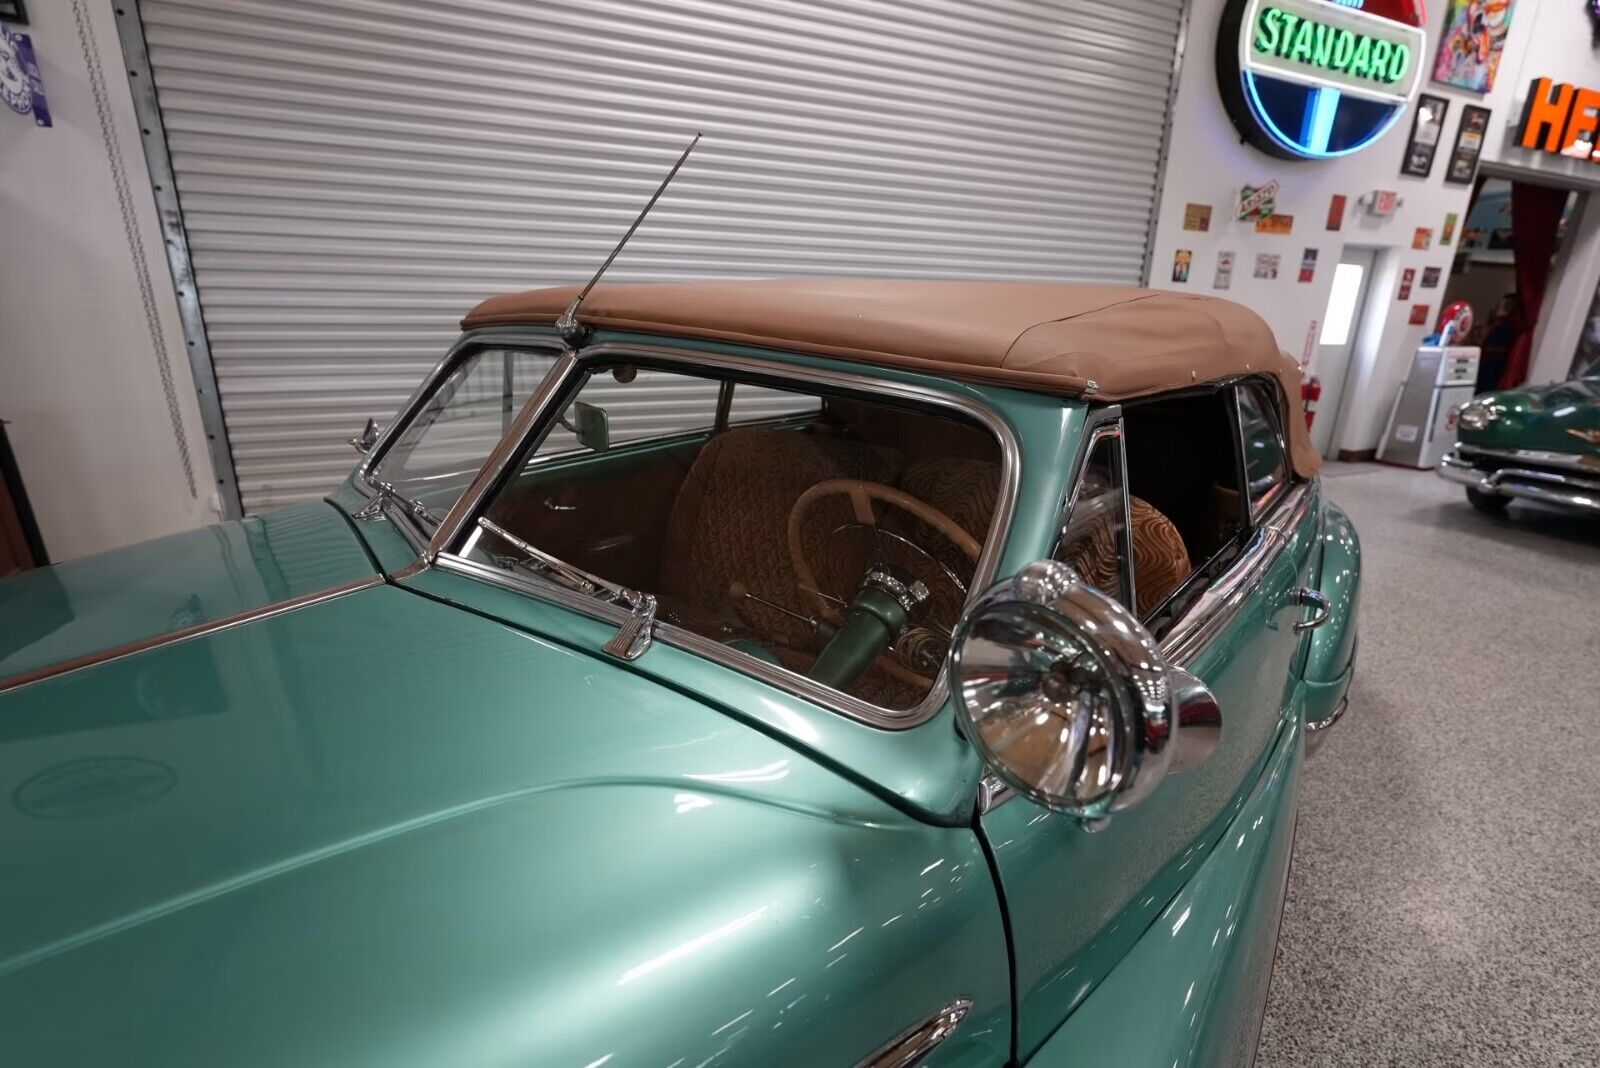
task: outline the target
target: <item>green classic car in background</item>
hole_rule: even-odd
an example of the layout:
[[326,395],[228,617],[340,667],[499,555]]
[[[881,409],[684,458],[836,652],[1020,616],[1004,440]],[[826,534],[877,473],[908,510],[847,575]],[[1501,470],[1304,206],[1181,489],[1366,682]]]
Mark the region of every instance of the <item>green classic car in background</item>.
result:
[[1583,514],[1600,515],[1600,374],[1558,384],[1487,393],[1462,406],[1457,416],[1459,444],[1440,461],[1440,476],[1466,486],[1466,496],[1477,510],[1490,514],[1503,514],[1512,500],[1521,499],[1560,506]]
[[1252,1058],[1273,960],[1307,743],[1342,714],[1356,654],[1359,542],[1348,518],[1323,497],[1295,398],[1298,372],[1253,313],[1217,298],[1062,284],[814,280],[597,287],[577,320],[571,289],[515,294],[481,304],[441,365],[386,430],[359,438],[360,468],[326,500],[29,573],[0,584],[0,828],[0,1041],[8,1064],[896,1065],[1239,1064]]

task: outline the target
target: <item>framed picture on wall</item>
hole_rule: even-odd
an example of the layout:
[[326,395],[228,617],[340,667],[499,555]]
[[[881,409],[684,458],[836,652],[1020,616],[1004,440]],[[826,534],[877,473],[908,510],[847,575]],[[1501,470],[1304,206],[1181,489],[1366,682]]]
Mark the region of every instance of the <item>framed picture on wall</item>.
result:
[[1493,87],[1513,14],[1516,0],[1449,0],[1447,12],[1432,75],[1436,82],[1482,93],[1488,93]]
[[1430,174],[1437,148],[1441,139],[1445,115],[1448,111],[1449,101],[1444,98],[1425,93],[1419,95],[1402,169],[1402,174],[1425,178]]
[[1473,183],[1490,116],[1490,109],[1473,105],[1464,105],[1454,145],[1444,179],[1448,183],[1468,185]]

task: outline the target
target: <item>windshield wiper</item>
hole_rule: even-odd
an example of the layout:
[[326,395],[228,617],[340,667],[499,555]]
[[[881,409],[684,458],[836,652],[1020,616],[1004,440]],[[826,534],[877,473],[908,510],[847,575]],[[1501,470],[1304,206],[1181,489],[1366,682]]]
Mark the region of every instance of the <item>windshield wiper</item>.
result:
[[603,648],[606,653],[627,660],[637,659],[650,645],[658,601],[654,596],[613,583],[567,563],[513,534],[483,516],[476,521],[481,529],[519,550],[545,574],[582,593],[599,596],[626,609],[630,616]]
[[419,501],[401,494],[390,483],[369,478],[368,483],[376,492],[373,498],[365,505],[353,514],[356,519],[372,519],[381,517],[384,507],[391,503],[399,505],[407,512],[416,518],[438,526],[439,520],[429,507]]

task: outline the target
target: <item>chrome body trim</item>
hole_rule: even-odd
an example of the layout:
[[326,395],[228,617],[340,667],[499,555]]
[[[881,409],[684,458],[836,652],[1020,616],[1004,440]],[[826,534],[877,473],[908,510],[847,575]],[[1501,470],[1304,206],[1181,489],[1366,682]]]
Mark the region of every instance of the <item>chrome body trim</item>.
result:
[[1075,458],[1072,472],[1058,516],[1056,539],[1049,552],[1050,559],[1059,559],[1062,540],[1077,504],[1085,468],[1095,448],[1107,437],[1118,438],[1118,461],[1121,466],[1124,528],[1127,552],[1122,554],[1121,575],[1130,608],[1137,605],[1132,558],[1131,494],[1127,480],[1126,444],[1121,405],[1112,405],[1091,412],[1083,431],[1083,440]]
[[[622,608],[546,581],[518,576],[468,560],[449,550],[482,507],[504,468],[519,455],[544,416],[556,414],[546,408],[591,363],[620,356],[685,369],[713,369],[891,399],[945,409],[975,421],[993,434],[1001,450],[1002,472],[991,525],[975,567],[971,590],[982,590],[991,583],[1013,514],[1020,476],[1021,450],[1014,431],[998,413],[975,399],[934,389],[850,372],[788,364],[765,359],[687,349],[667,349],[625,342],[604,342],[563,356],[521,411],[472,484],[435,531],[423,559],[429,564],[554,602],[572,610],[621,627],[630,615]],[[929,720],[948,698],[948,670],[942,666],[926,698],[911,710],[886,710],[704,636],[658,619],[654,631],[657,640],[703,657],[801,697],[841,715],[883,729],[908,729]]]
[[0,680],[0,693],[79,670],[131,656],[156,648],[268,618],[333,599],[368,588],[384,584],[385,580],[376,575],[197,624],[177,630],[101,650]]
[[1162,657],[1173,666],[1187,667],[1203,647],[1230,622],[1261,578],[1287,546],[1290,536],[1303,523],[1314,499],[1312,483],[1301,483],[1293,486],[1281,500],[1269,523],[1258,528],[1248,545],[1226,573],[1208,587],[1159,642]]
[[1299,587],[1294,592],[1294,597],[1300,605],[1314,608],[1318,613],[1310,619],[1298,621],[1294,624],[1294,632],[1301,633],[1316,629],[1328,622],[1331,616],[1330,599],[1318,590],[1308,587]]
[[856,1068],[911,1068],[952,1035],[970,1011],[973,1003],[969,998],[961,997],[950,1002],[923,1020],[912,1026],[860,1061]]
[[1600,478],[1583,479],[1548,471],[1511,467],[1488,471],[1479,468],[1454,453],[1447,453],[1441,460],[1437,473],[1446,480],[1466,486],[1482,494],[1537,501],[1594,514],[1600,514]]
[[1328,737],[1328,729],[1336,725],[1345,714],[1348,708],[1348,699],[1346,695],[1327,717],[1321,720],[1305,723],[1305,754],[1307,758],[1314,756]]
[[1543,450],[1511,449],[1494,449],[1459,443],[1453,452],[1459,460],[1475,456],[1575,470],[1600,476],[1600,465],[1581,454]]

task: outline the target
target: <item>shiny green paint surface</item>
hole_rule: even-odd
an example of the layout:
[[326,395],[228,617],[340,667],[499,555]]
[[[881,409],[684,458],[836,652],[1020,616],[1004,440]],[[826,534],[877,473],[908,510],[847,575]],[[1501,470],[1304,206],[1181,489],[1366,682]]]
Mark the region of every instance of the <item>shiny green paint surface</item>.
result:
[[932,1065],[1002,1064],[1010,1027],[1004,933],[992,884],[973,829],[919,823],[772,736],[605,661],[390,586],[381,586],[44,681],[0,696],[0,833],[10,877],[0,881],[0,1028],[8,1063],[241,1064],[645,1064],[849,1064],[955,995],[974,998],[974,1013]]
[[[1001,875],[1015,941],[1019,1052],[1025,1059],[1076,1010],[1137,943],[1166,904],[1193,877],[1255,785],[1287,720],[1297,718],[1293,665],[1301,640],[1291,626],[1302,615],[1292,591],[1311,575],[1319,527],[1315,501],[1270,570],[1224,630],[1188,665],[1215,693],[1223,713],[1223,738],[1216,751],[1198,768],[1167,776],[1148,798],[1097,828],[1015,796],[981,819]],[[1156,1029],[1174,1022],[1164,1016],[1145,1025]]]
[[[1600,379],[1590,378],[1549,385],[1483,394],[1475,400],[1490,404],[1499,417],[1480,430],[1459,429],[1458,440],[1465,444],[1498,449],[1520,449],[1563,452],[1592,457],[1600,471]],[[1591,442],[1578,434],[1597,435]]]
[[396,527],[393,521],[383,515],[357,520],[355,516],[372,498],[356,489],[353,475],[328,495],[327,501],[348,516],[350,526],[362,540],[384,573],[390,575],[417,562],[418,553]]
[[[618,666],[697,695],[766,731],[778,733],[885,798],[927,820],[946,824],[970,822],[982,767],[977,755],[956,730],[953,706],[948,700],[932,718],[911,729],[890,731],[855,721],[734,669],[658,640],[639,661]],[[999,559],[998,573],[1004,575],[1049,552],[1087,409],[1076,403],[1011,390],[979,387],[912,373],[877,371],[872,376],[917,385],[982,402],[1012,426],[1020,445],[1017,507]],[[434,568],[405,579],[405,585],[578,648],[599,652],[616,627],[521,592]],[[695,348],[743,355],[756,354],[771,362],[863,373],[861,365],[719,345],[695,344]],[[687,347],[682,339],[627,337],[632,342],[662,347]],[[601,334],[595,342],[622,340],[622,336]]]
[[346,521],[327,503],[317,502],[177,534],[0,580],[0,679],[123,644],[154,637],[373,575],[373,565]]
[[1330,502],[1324,502],[1319,564],[1316,586],[1329,600],[1329,620],[1310,634],[1304,664],[1299,673],[1306,684],[1302,694],[1305,722],[1314,723],[1327,719],[1343,699],[1354,671],[1360,594],[1361,552],[1359,537],[1353,523],[1345,512]]
[[1255,780],[1216,848],[1195,867],[1179,893],[1166,902],[1145,935],[1118,961],[1105,979],[1026,1064],[1031,1068],[1134,1065],[1161,1068],[1244,1065],[1253,1059],[1259,1022],[1271,971],[1293,839],[1303,752],[1298,721],[1286,720],[1270,752],[1264,774]]

